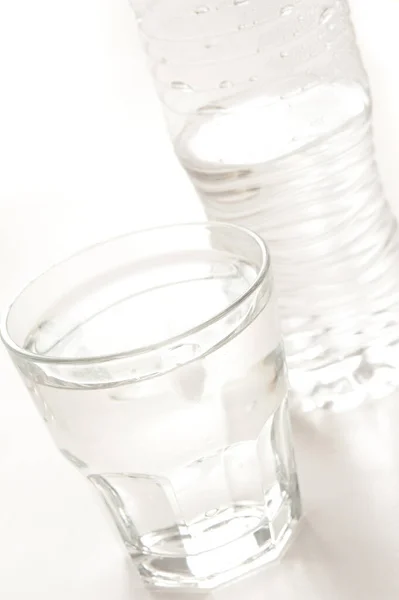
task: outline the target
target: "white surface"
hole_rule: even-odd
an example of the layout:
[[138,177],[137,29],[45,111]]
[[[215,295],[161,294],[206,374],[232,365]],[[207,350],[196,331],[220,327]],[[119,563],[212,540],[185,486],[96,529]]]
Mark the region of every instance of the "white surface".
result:
[[[0,165],[0,233],[1,305],[29,277],[79,247],[111,235],[146,226],[201,218],[202,214],[192,190],[173,157],[135,35],[133,17],[126,0],[21,0],[12,2],[5,0],[0,5]],[[297,423],[298,457],[307,517],[301,532],[282,562],[259,574],[213,594],[215,600],[251,599],[306,600],[334,599],[395,600],[399,597],[399,527],[395,519],[399,502],[399,443],[396,435],[399,411],[394,400],[341,416],[319,415],[313,420]],[[1,349],[0,410],[0,598],[7,600],[120,600],[148,598],[128,564],[122,546],[87,483],[57,454],[24,388]],[[354,12],[360,41],[373,84],[377,145],[388,194],[397,212],[399,127],[399,73],[396,60],[399,55],[399,0],[353,0]]]

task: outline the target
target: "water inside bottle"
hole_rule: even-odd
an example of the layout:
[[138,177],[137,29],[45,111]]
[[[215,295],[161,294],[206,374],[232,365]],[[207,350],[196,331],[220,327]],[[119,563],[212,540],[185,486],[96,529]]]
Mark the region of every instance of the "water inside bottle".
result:
[[245,225],[263,235],[269,246],[273,262],[292,383],[307,406],[322,405],[346,408],[363,400],[366,394],[375,397],[387,395],[399,384],[395,368],[399,334],[399,289],[397,281],[399,258],[397,226],[383,195],[374,158],[370,102],[367,91],[358,83],[342,81],[319,83],[296,89],[290,94],[276,98],[259,95],[241,100],[237,97],[196,115],[185,127],[175,142],[176,152],[198,191],[209,218]]

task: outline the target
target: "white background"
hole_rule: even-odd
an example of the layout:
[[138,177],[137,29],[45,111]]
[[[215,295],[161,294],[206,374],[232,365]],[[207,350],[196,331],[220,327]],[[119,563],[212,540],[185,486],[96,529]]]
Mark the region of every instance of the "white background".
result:
[[[109,236],[142,227],[201,218],[202,214],[191,188],[172,153],[138,42],[133,16],[127,0],[1,0],[0,9],[0,305],[3,310],[6,300],[29,278],[76,249]],[[0,598],[6,600],[121,600],[147,597],[139,588],[134,574],[127,569],[124,551],[87,484],[57,454],[3,350],[0,353]],[[375,107],[375,122],[378,156],[388,196],[397,212],[396,198],[399,187],[399,70],[396,64],[399,56],[399,0],[352,0],[354,17],[364,58],[371,78]],[[326,598],[334,589],[339,599],[361,597],[336,581],[326,566],[315,587],[313,579],[302,574],[298,590],[265,578],[254,597],[268,598],[268,586],[273,586],[272,596],[278,600],[299,597],[293,592],[302,591],[304,598]],[[381,594],[369,581],[362,592],[363,597],[390,600],[398,597],[398,588],[385,575]]]

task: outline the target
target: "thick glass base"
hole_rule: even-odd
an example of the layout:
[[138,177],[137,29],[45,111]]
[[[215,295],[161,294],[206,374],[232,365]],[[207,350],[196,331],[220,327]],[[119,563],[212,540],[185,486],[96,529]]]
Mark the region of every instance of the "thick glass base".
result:
[[[167,588],[211,589],[244,575],[257,568],[278,558],[285,548],[298,522],[300,511],[299,498],[291,500],[286,496],[273,515],[269,519],[265,517],[265,507],[260,505],[242,504],[219,509],[216,514],[205,516],[189,529],[197,528],[195,539],[174,527],[151,535],[151,539],[142,539],[143,546],[149,548],[159,547],[171,548],[177,541],[184,546],[186,552],[174,553],[151,553],[138,555],[133,552],[132,557],[144,582],[149,586]],[[197,544],[198,538],[209,547],[201,551]],[[267,502],[272,504],[272,498]]]
[[[235,385],[231,390],[239,401],[240,414],[247,417],[238,421],[234,429],[230,427],[231,411],[227,412],[222,431],[224,439],[229,436],[230,445],[220,445],[215,452],[200,455],[196,460],[177,465],[164,474],[145,474],[137,472],[110,472],[89,474],[88,478],[103,497],[120,532],[128,551],[145,583],[152,587],[206,590],[231,581],[278,557],[284,549],[301,514],[300,496],[290,430],[287,396],[268,419],[257,411],[253,401],[256,394],[246,395]],[[138,454],[141,461],[165,458],[176,460],[176,452],[184,452],[187,457],[192,441],[199,432],[199,423],[180,444],[160,444],[158,434],[158,451],[148,457],[140,456],[140,444],[132,455],[134,459]],[[215,418],[215,403],[212,403],[205,431]],[[269,406],[259,397],[259,407],[263,410]],[[252,428],[243,429],[242,425],[248,422],[250,414]],[[151,427],[143,430],[147,437]],[[147,472],[152,466],[147,462]]]

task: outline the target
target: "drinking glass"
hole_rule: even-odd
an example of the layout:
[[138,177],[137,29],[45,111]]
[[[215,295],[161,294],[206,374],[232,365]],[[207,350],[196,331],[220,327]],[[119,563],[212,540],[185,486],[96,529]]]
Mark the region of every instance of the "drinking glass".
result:
[[1,336],[59,450],[95,487],[105,503],[142,578],[148,585],[168,587],[212,588],[279,556],[301,514],[297,477],[289,423],[287,375],[278,322],[269,257],[265,245],[257,235],[237,226],[221,224],[193,224],[173,226],[130,234],[90,248],[54,267],[26,287],[7,310]]

